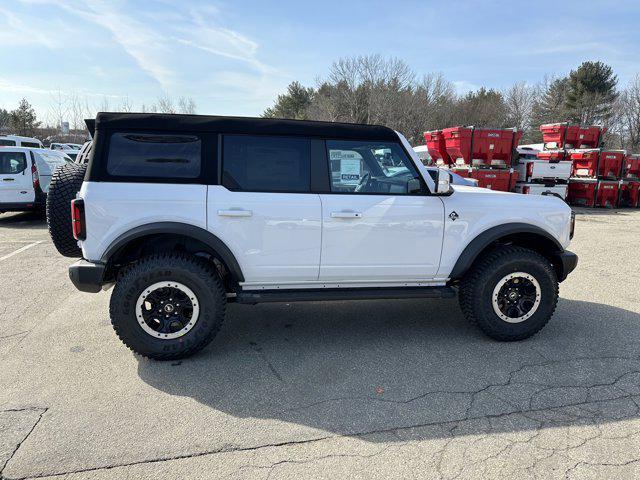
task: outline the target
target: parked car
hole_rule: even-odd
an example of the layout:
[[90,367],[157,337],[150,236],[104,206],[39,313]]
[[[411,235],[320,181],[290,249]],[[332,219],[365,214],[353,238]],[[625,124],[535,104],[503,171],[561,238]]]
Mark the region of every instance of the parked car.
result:
[[58,166],[71,162],[70,158],[63,154],[45,149],[37,149],[21,147],[0,147],[0,213],[11,211],[22,211],[44,209],[46,197],[53,172]]
[[0,135],[0,146],[20,147],[37,148],[43,148],[41,141],[37,139],[32,137],[28,137],[13,135]]
[[55,142],[50,144],[50,149],[53,150],[67,151],[72,150],[78,151],[81,149],[82,145],[73,143],[61,143]]
[[[111,322],[118,337],[136,353],[159,360],[188,357],[208,344],[221,328],[227,302],[241,303],[452,297],[458,294],[463,314],[492,338],[508,342],[527,338],[539,331],[552,317],[558,298],[558,286],[577,265],[577,256],[566,250],[573,235],[574,219],[570,208],[558,198],[512,194],[451,184],[449,172],[439,169],[435,181],[402,135],[386,127],[322,122],[180,115],[98,113],[89,164],[68,164],[55,171],[47,204],[49,231],[60,254],[82,258],[69,268],[70,279],[79,290],[92,293],[114,286],[110,303]],[[395,170],[380,163],[380,150]]]

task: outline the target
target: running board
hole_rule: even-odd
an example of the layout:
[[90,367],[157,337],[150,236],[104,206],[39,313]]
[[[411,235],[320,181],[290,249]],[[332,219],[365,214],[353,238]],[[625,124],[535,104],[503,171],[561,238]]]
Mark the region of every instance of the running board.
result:
[[431,298],[452,298],[457,294],[453,288],[445,286],[437,287],[416,287],[394,288],[353,288],[302,290],[298,289],[286,290],[265,290],[258,292],[239,292],[235,297],[231,297],[227,300],[242,304],[252,304],[272,302],[284,302],[325,301],[361,300],[392,299]]

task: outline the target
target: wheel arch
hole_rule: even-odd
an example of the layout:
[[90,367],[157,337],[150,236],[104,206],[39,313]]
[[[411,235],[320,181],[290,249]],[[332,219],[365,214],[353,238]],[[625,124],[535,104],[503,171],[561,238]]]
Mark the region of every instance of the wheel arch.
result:
[[158,222],[154,223],[141,225],[130,230],[117,237],[105,250],[100,261],[106,265],[109,271],[117,262],[127,260],[127,256],[145,249],[153,248],[155,252],[165,250],[175,250],[177,246],[190,253],[194,253],[202,251],[208,253],[221,262],[235,283],[244,282],[244,276],[240,266],[235,256],[226,244],[214,234],[200,227],[190,224],[175,222]]
[[534,225],[523,223],[510,223],[493,227],[477,235],[465,248],[459,257],[450,274],[451,280],[460,280],[478,258],[485,252],[498,245],[503,245],[513,244],[536,251],[548,259],[553,265],[559,280],[563,281],[566,276],[560,256],[564,251],[562,245],[549,233],[541,228]]

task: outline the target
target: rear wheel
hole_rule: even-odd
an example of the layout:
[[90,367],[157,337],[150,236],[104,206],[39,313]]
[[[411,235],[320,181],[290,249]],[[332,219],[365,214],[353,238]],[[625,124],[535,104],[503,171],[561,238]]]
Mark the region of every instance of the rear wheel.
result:
[[68,163],[57,168],[54,172],[49,187],[46,204],[46,213],[49,233],[58,252],[66,257],[78,258],[82,257],[82,252],[73,236],[71,216],[71,202],[76,196],[82,185],[86,170],[86,165]]
[[205,260],[193,256],[181,254],[161,254],[145,257],[119,275],[111,297],[110,310],[112,324],[118,336],[131,350],[145,357],[166,360],[188,357],[203,348],[215,337],[223,321],[226,307],[226,295],[218,274]]
[[525,339],[533,335],[545,326],[555,311],[558,297],[558,283],[555,271],[549,260],[535,252],[521,247],[508,246],[496,248],[486,254],[475,263],[461,282],[459,296],[460,305],[465,317],[493,339],[504,341],[513,341]]

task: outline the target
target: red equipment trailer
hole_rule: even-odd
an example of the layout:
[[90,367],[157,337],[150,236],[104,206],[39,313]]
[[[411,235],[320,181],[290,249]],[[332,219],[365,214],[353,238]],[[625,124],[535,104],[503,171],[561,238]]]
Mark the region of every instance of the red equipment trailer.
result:
[[568,203],[575,206],[592,207],[595,205],[595,201],[597,185],[597,181],[595,178],[577,179],[572,178],[569,183],[567,198]]
[[601,152],[600,155],[598,170],[598,176],[604,178],[619,178],[621,175],[626,152],[622,150],[607,150]]
[[455,163],[474,166],[496,166],[511,167],[513,160],[513,154],[523,133],[515,129],[489,129],[459,126],[443,129],[442,131],[447,152]]
[[424,136],[428,152],[431,157],[434,164],[441,164],[448,165],[453,163],[447,151],[444,137],[441,130],[432,131],[424,132]]
[[627,207],[636,208],[640,207],[640,181],[637,180],[633,181],[624,180],[620,186],[620,192],[619,207]]
[[626,157],[623,172],[623,177],[628,178],[640,178],[640,154],[631,154]]
[[619,182],[617,181],[600,180],[598,182],[596,195],[595,206],[607,208],[615,208],[618,206],[619,188]]
[[570,150],[567,158],[573,162],[573,175],[580,177],[595,177],[597,173],[598,162],[600,154],[600,150],[596,149],[590,149],[586,150]]

